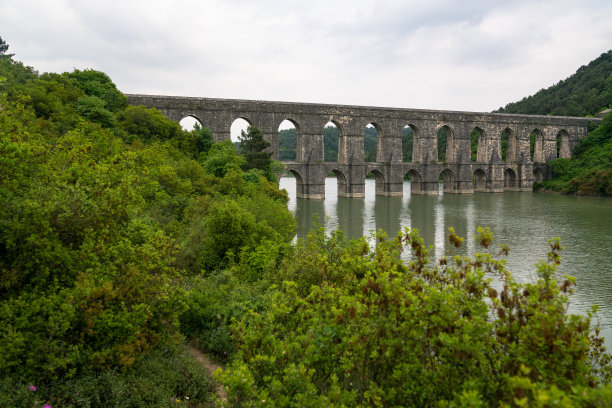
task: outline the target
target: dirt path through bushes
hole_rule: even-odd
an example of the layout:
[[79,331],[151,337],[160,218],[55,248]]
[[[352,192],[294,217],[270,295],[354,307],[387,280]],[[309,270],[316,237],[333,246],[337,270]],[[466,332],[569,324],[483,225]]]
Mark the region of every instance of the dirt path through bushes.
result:
[[201,351],[190,344],[188,344],[187,347],[190,354],[196,359],[206,368],[214,382],[215,383],[216,393],[219,399],[220,399],[224,402],[227,402],[227,396],[221,384],[217,383],[213,376],[214,371],[221,366],[210,361],[210,359]]

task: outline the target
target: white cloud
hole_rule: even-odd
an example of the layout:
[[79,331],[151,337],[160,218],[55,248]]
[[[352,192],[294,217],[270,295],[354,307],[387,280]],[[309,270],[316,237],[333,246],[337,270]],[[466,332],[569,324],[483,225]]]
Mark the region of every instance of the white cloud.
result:
[[461,2],[447,0],[419,1],[289,1],[260,0],[254,2],[241,0],[121,1],[92,2],[83,0],[64,1],[6,0],[0,5],[0,34],[9,44],[16,58],[42,71],[62,72],[78,68],[96,68],[108,73],[124,92],[370,105],[463,110],[488,111],[533,93],[562,79],[612,46],[612,5],[607,0],[575,2],[565,0]]

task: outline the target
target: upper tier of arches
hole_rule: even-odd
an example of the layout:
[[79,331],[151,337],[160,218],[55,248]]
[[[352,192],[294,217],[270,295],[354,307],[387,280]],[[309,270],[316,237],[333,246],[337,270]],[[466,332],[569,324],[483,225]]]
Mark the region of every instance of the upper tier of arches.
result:
[[[271,130],[261,129],[271,145],[275,160],[305,162],[311,161],[348,163],[363,162],[389,162],[488,163],[513,163],[520,162],[543,163],[559,157],[569,158],[582,133],[571,127],[533,127],[521,125],[491,126],[480,124],[468,129],[451,122],[442,122],[432,129],[422,125],[425,129],[421,130],[413,121],[407,120],[386,130],[377,120],[363,120],[361,132],[355,130],[355,125],[342,124],[341,119],[327,118],[326,122],[321,120],[319,129],[313,128],[311,121],[306,127],[296,118],[287,116],[274,122]],[[188,119],[187,123],[195,122],[212,130],[217,141],[230,139],[236,143],[242,131],[246,132],[249,126],[259,126],[257,121],[247,115],[237,115],[228,125],[227,129],[219,129],[193,113],[180,118],[181,123]]]
[[[178,121],[186,117],[192,117],[211,130],[217,141],[232,139],[231,127],[236,119],[240,119],[260,129],[271,143],[275,158],[279,158],[281,123],[290,122],[295,135],[291,150],[297,152],[288,161],[318,163],[322,162],[355,163],[399,163],[404,162],[427,163],[544,163],[558,157],[570,157],[579,140],[586,136],[588,121],[597,123],[599,119],[442,111],[299,103],[134,95],[128,95],[130,103],[159,108],[167,117]],[[326,136],[326,128],[332,123],[335,134]]]

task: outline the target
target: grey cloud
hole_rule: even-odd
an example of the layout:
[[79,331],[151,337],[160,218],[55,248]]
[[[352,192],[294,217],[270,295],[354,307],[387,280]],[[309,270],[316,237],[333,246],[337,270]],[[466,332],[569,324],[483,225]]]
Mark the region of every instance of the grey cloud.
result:
[[[108,0],[101,4],[83,0],[59,0],[53,3],[31,0],[5,0],[0,6],[0,33],[18,57],[40,69],[68,70],[88,67],[105,70],[125,92],[145,92],[207,96],[328,102],[474,110],[490,110],[508,102],[516,93],[523,97],[541,88],[542,79],[568,72],[587,62],[586,57],[603,53],[602,44],[612,44],[612,29],[605,22],[612,9],[608,1],[571,2],[567,0],[468,1],[434,0],[426,2],[417,1],[313,0],[309,1],[181,0],[174,2]],[[594,18],[573,28],[571,42],[553,30],[559,20],[578,13]],[[551,72],[550,66],[558,68],[558,73]],[[563,78],[548,79],[551,84]]]

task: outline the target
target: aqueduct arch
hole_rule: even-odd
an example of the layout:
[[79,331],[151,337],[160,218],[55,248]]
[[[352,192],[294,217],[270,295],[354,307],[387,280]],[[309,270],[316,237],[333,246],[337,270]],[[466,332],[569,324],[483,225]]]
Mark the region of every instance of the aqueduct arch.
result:
[[[439,177],[444,172],[445,192],[470,193],[474,191],[473,176],[480,176],[477,190],[492,192],[506,189],[531,190],[535,178],[545,177],[549,172],[539,169],[556,156],[554,138],[559,137],[559,157],[570,157],[580,140],[586,136],[588,122],[600,123],[601,119],[589,118],[502,114],[323,104],[144,95],[128,95],[129,103],[159,109],[167,118],[178,121],[187,116],[193,116],[210,129],[217,141],[230,139],[230,127],[235,118],[244,118],[260,129],[271,143],[275,159],[279,158],[278,135],[280,123],[287,118],[295,125],[298,134],[295,161],[285,162],[286,166],[296,177],[298,196],[317,199],[324,198],[325,176],[335,169],[343,175],[342,193],[349,197],[364,197],[366,173],[376,168],[382,183],[379,193],[386,195],[402,195],[403,175],[410,174],[413,194],[438,194]],[[327,162],[324,153],[324,126],[331,121],[338,129],[338,162]],[[377,149],[375,162],[364,162],[364,127],[370,123],[377,125]],[[408,123],[412,131],[412,161],[403,162],[402,133]],[[475,127],[479,129],[477,161],[470,161],[470,134]],[[444,128],[447,146],[439,146],[437,132]],[[439,160],[438,148],[444,151],[444,160]],[[529,139],[534,132],[533,144]]]

